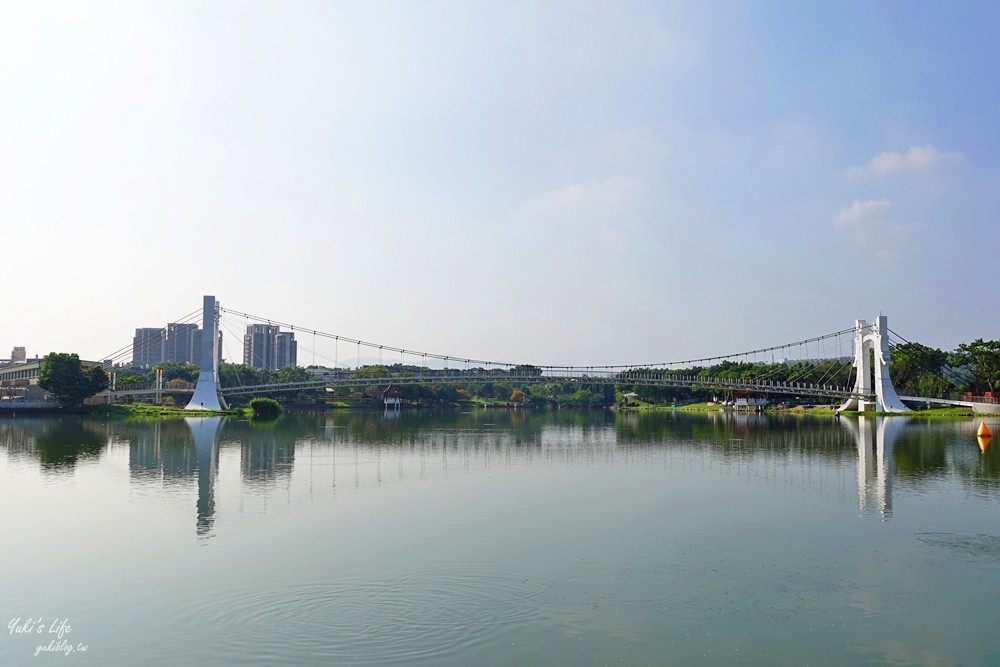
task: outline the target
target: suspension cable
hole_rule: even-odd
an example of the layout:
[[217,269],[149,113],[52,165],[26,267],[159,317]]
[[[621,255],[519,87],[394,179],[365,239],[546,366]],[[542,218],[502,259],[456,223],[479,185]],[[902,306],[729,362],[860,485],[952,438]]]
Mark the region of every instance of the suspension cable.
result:
[[[460,356],[418,351],[366,341],[351,337],[328,333],[234,310],[220,307],[223,312],[238,315],[248,319],[297,330],[311,332],[316,336],[357,345],[359,351],[358,360],[360,365],[360,349],[362,345],[369,348],[412,355],[444,361],[465,362],[480,365],[513,367],[520,364],[513,362],[504,362],[467,358]],[[632,364],[592,365],[535,365],[536,368],[551,370],[585,369],[602,370],[652,368],[660,368],[668,366],[687,365],[729,359],[736,357],[771,352],[820,341],[839,336],[854,331],[853,327],[836,332],[795,342],[738,353],[676,361]]]
[[[134,342],[100,358],[103,360],[108,360],[114,363],[122,361],[126,359],[134,359],[135,355],[143,353],[156,346],[165,344],[165,339],[156,340],[149,338],[143,338],[138,346]],[[197,309],[179,319],[170,322],[170,324],[185,324],[189,323],[201,313],[201,309]]]

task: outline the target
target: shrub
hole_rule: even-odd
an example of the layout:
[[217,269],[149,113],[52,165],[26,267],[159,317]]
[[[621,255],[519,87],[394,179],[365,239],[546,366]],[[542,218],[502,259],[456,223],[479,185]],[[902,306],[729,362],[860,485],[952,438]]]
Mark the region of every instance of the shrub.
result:
[[248,405],[253,412],[253,418],[258,419],[277,419],[283,412],[282,406],[274,399],[261,397],[252,399]]

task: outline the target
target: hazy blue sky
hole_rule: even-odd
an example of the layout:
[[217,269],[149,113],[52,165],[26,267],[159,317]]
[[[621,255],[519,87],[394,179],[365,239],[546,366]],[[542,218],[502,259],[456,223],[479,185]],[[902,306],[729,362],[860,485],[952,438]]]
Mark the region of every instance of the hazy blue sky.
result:
[[[32,355],[67,350],[95,360],[129,343],[137,326],[162,326],[200,307],[202,294],[216,294],[223,306],[346,336],[444,354],[545,364],[633,363],[728,353],[832,332],[885,312],[894,331],[945,350],[972,338],[1000,338],[997,271],[1000,247],[1000,4],[984,2],[463,2],[226,2],[8,3],[0,23],[0,251],[3,270],[0,358],[20,344]],[[311,363],[312,340],[300,336],[300,362]],[[241,341],[227,337],[226,357],[239,359]]]

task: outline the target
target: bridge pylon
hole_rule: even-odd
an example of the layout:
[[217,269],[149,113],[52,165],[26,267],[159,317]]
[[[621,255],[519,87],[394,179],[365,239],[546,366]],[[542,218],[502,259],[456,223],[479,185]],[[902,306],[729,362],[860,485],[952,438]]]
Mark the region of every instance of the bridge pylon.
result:
[[[871,325],[863,320],[856,320],[854,340],[854,364],[857,378],[852,392],[858,396],[848,399],[839,410],[856,410],[862,412],[876,410],[880,412],[910,412],[898,395],[892,383],[889,373],[889,365],[891,361],[888,333],[887,316],[879,315]],[[874,355],[874,368],[871,362]],[[873,395],[874,401],[869,398]]]
[[221,394],[219,370],[219,347],[218,343],[220,334],[218,319],[219,310],[215,297],[206,295],[203,301],[203,312],[202,335],[200,357],[201,361],[199,377],[190,402],[186,405],[186,410],[223,410],[229,408]]

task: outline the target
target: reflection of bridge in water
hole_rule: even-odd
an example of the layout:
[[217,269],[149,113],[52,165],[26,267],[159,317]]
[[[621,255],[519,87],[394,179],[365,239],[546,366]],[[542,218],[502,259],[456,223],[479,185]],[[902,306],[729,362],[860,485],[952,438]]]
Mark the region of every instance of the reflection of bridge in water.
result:
[[[203,418],[187,418],[182,421],[155,422],[149,434],[129,430],[129,471],[137,482],[158,481],[165,484],[184,483],[198,477],[197,526],[199,535],[209,534],[214,524],[216,485],[220,463],[220,442],[226,417],[207,417]],[[279,443],[272,433],[258,432],[248,429],[227,439],[227,447],[239,446],[240,479],[249,486],[267,486],[291,475],[294,464],[294,443]]]
[[[651,413],[484,411],[464,414],[386,416],[379,413],[352,413],[282,420],[270,428],[253,428],[246,422],[216,417],[129,424],[83,420],[0,420],[0,444],[11,458],[39,457],[43,467],[56,472],[72,469],[77,458],[100,457],[104,447],[113,453],[126,446],[131,483],[174,486],[176,496],[197,485],[196,524],[198,535],[212,535],[221,500],[231,513],[262,503],[261,512],[277,497],[304,502],[335,502],[339,493],[357,494],[401,484],[432,483],[435,479],[485,470],[501,474],[537,466],[579,470],[595,466],[622,466],[638,470],[667,468],[684,477],[684,471],[744,479],[749,489],[779,485],[842,501],[855,496],[862,514],[873,513],[886,518],[892,515],[894,484],[909,487],[936,476],[957,474],[975,488],[1000,494],[1000,472],[996,452],[981,454],[972,442],[968,448],[953,444],[969,428],[965,422],[926,429],[919,422],[897,417],[842,418],[834,429],[830,421],[727,413],[693,417],[670,413]],[[66,438],[85,443],[84,449],[66,450]]]
[[[316,420],[322,436],[285,437],[273,431],[224,430],[224,419],[188,419],[197,453],[199,535],[211,529],[215,507],[215,479],[218,475],[220,439],[230,449],[238,444],[241,483],[266,489],[283,484],[291,497],[296,465],[301,478],[308,476],[309,500],[335,499],[338,491],[358,491],[420,480],[426,482],[480,468],[501,471],[533,466],[588,467],[598,465],[623,465],[637,468],[666,466],[683,471],[686,467],[738,477],[798,488],[809,494],[832,495],[840,500],[855,493],[860,513],[889,518],[893,511],[894,450],[901,440],[906,448],[921,444],[906,440],[909,420],[889,417],[841,418],[840,429],[831,429],[829,422],[723,413],[674,421],[643,420],[641,415],[574,414],[552,425],[550,414],[534,419],[528,413],[505,413],[511,424],[484,421],[498,416],[474,413],[454,421],[445,417],[437,427],[409,427],[376,412]],[[943,461],[923,474],[937,474],[948,468],[979,465],[972,449],[967,454],[955,453],[950,463]],[[853,468],[856,475],[836,477],[815,473],[818,461],[833,464],[819,468],[843,473]]]

